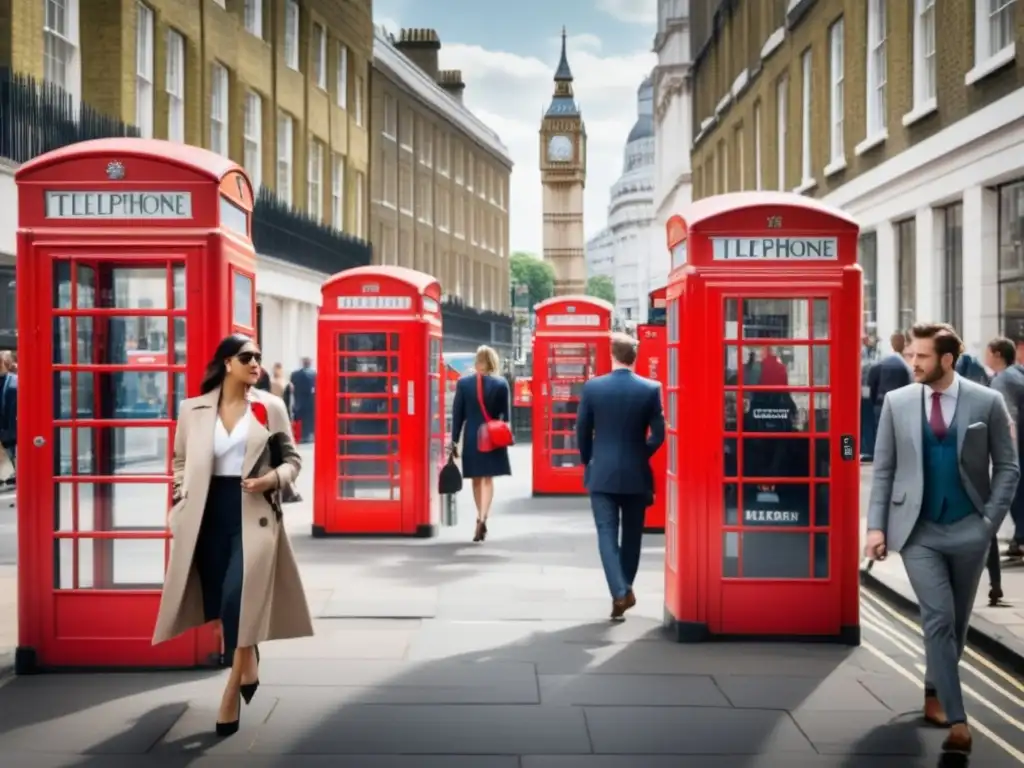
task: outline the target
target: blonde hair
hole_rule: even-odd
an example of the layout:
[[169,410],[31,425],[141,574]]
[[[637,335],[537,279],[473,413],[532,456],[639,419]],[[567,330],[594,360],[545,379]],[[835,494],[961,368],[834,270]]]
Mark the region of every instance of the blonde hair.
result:
[[496,351],[492,348],[486,345],[481,345],[477,350],[474,363],[477,369],[484,373],[492,375],[498,372],[500,364],[499,357]]

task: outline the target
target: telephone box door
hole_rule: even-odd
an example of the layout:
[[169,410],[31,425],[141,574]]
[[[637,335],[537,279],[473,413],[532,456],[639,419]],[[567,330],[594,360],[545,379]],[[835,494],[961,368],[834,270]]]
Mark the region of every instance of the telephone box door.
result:
[[422,379],[423,369],[413,370],[416,362],[424,363],[420,354],[413,354],[411,336],[393,331],[353,329],[335,333],[334,383],[337,407],[336,453],[336,501],[330,507],[336,517],[330,524],[331,529],[365,533],[399,532],[403,530],[403,497],[414,490],[403,486],[404,465],[413,451],[410,445],[403,447],[402,434],[417,441],[413,416],[417,407],[415,389],[417,379]]
[[[846,317],[838,288],[804,293],[758,290],[739,295],[733,289],[709,289],[710,327],[719,329],[718,339],[709,339],[708,361],[725,385],[710,388],[722,401],[708,404],[711,413],[722,413],[721,452],[710,468],[713,484],[711,499],[721,499],[720,513],[710,519],[709,565],[711,582],[720,584],[708,608],[711,630],[723,634],[839,635],[841,622],[841,583],[843,548],[857,546],[856,535],[848,537],[844,518],[860,512],[843,506],[849,484],[858,482],[855,462],[840,461],[840,432],[854,433],[855,415],[834,407],[833,378],[837,378],[836,318]],[[778,605],[801,606],[800,610],[778,611]]]
[[[663,411],[665,411],[667,350],[666,341],[666,325],[645,325],[638,326],[638,354],[635,368],[637,375],[651,379],[661,385]],[[650,459],[651,468],[655,484],[654,493],[654,502],[645,512],[645,532],[665,532],[667,448],[663,446]]]
[[539,400],[534,407],[540,406],[544,438],[540,447],[547,470],[554,477],[565,471],[565,493],[584,493],[582,469],[575,432],[577,412],[583,385],[596,374],[599,351],[597,338],[580,342],[550,341],[543,346],[545,379],[542,385]]
[[25,377],[41,384],[21,396],[32,447],[23,450],[27,486],[40,492],[22,496],[31,509],[32,532],[37,601],[26,615],[39,627],[38,655],[41,666],[174,666],[200,663],[195,632],[154,648],[151,641],[170,544],[166,520],[171,494],[171,449],[179,402],[186,396],[185,348],[200,328],[187,318],[186,262],[202,255],[187,249],[143,249],[126,259],[111,258],[103,251],[34,248],[30,280],[38,287],[37,298],[28,308],[34,351],[23,359],[32,369]]

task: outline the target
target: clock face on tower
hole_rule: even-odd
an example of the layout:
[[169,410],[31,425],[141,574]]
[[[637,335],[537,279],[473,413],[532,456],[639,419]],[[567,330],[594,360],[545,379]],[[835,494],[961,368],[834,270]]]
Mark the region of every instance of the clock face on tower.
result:
[[548,160],[552,162],[567,162],[571,160],[573,156],[573,145],[572,141],[568,136],[562,135],[556,135],[549,140],[548,149]]

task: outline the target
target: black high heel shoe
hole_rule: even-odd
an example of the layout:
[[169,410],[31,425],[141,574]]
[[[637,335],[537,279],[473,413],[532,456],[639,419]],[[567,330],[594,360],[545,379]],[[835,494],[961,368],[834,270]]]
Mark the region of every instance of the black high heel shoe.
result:
[[239,717],[233,721],[225,722],[216,721],[216,735],[219,737],[226,737],[237,733],[240,727],[240,719],[241,701],[239,701]]
[[[240,695],[248,706],[255,695],[258,689],[260,683],[258,677],[253,683],[240,684]],[[254,646],[255,654],[258,666],[260,662],[260,656],[258,646]]]
[[480,525],[480,542],[485,541],[488,532],[487,525],[486,521],[482,521]]

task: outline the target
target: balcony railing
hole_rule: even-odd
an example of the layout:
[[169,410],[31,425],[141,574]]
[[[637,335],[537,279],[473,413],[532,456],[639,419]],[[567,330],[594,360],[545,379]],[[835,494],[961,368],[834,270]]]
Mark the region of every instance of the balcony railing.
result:
[[252,236],[256,251],[261,255],[273,257],[329,275],[354,267],[370,265],[372,258],[371,246],[366,242],[321,223],[304,213],[293,209],[278,199],[272,191],[262,187],[257,198],[252,222]]
[[98,138],[140,135],[136,127],[99,112],[85,103],[76,104],[72,96],[55,85],[41,82],[27,75],[0,67],[0,156],[21,164],[41,154],[78,142]]

